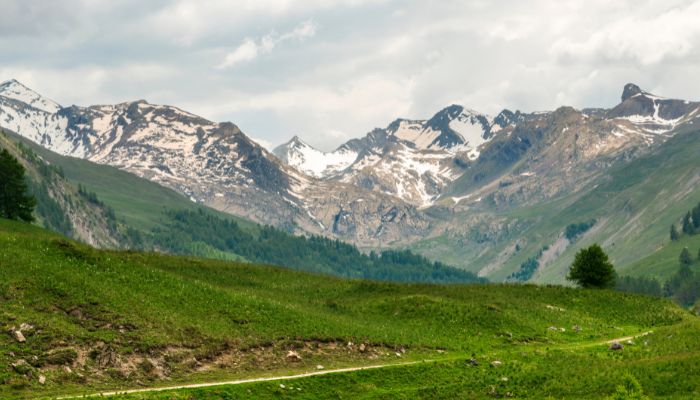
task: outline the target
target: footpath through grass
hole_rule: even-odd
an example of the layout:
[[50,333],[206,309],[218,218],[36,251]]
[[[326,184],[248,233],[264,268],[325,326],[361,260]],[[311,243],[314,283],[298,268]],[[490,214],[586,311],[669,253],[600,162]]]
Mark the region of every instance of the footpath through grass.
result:
[[623,342],[625,349],[612,352],[606,344],[598,341],[583,343],[576,345],[519,347],[475,356],[476,365],[467,357],[376,369],[325,375],[290,380],[261,382],[193,389],[186,389],[113,396],[117,400],[257,399],[439,399],[471,398],[593,399],[608,396],[624,381],[626,374],[631,374],[640,382],[646,395],[654,399],[690,399],[700,397],[700,343],[697,339],[700,325],[697,320],[670,327],[663,327],[652,333]]
[[[326,369],[446,357],[512,353],[515,361],[531,349],[604,340],[695,320],[687,313],[666,300],[614,292],[522,285],[405,285],[341,279],[265,266],[151,254],[94,250],[33,226],[0,220],[0,327],[4,333],[20,330],[27,341],[21,343],[11,334],[0,335],[0,398],[21,398],[94,393],[99,391],[277,375],[314,370],[321,363]],[[403,391],[414,398],[419,383],[448,390],[453,379],[468,382],[474,371],[463,376],[464,363],[455,360],[432,367],[420,365],[399,368],[412,378],[403,379],[404,372],[364,371],[340,376],[314,377],[321,381],[341,379],[334,390],[349,390],[347,397],[382,394],[372,389],[382,387],[390,398]],[[532,354],[521,361],[524,367],[541,359]],[[245,387],[245,390],[269,390],[268,385]],[[357,387],[341,380],[359,378]],[[482,368],[487,371],[489,360],[481,358]],[[325,392],[312,393],[308,396],[324,397]]]

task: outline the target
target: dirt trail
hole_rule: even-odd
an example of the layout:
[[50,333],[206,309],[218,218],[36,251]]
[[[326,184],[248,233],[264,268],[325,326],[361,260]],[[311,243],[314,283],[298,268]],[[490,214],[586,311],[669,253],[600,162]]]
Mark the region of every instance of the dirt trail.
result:
[[408,362],[383,364],[367,366],[342,368],[341,369],[323,370],[292,375],[254,378],[226,381],[189,384],[174,386],[151,388],[120,390],[83,395],[59,397],[56,399],[72,399],[88,397],[113,396],[117,395],[150,392],[166,391],[171,390],[198,388],[229,385],[234,385],[257,382],[289,380],[328,374],[343,373],[363,370],[376,369],[397,366],[403,366],[429,362],[434,362],[437,360],[421,360]]
[[[443,359],[414,361],[407,362],[380,364],[376,365],[315,371],[291,375],[254,378],[193,384],[187,384],[175,386],[121,390],[84,395],[60,397],[57,399],[71,399],[91,397],[102,397],[119,395],[124,394],[130,394],[165,391],[171,390],[201,388],[230,385],[236,385],[248,383],[272,381],[283,381],[315,376],[322,375],[342,373],[391,367],[412,365],[422,363],[428,363],[448,360],[448,358]],[[582,343],[569,348],[581,348],[588,347],[616,342],[622,342],[645,336],[653,332],[648,331],[635,335],[622,337],[589,343]]]

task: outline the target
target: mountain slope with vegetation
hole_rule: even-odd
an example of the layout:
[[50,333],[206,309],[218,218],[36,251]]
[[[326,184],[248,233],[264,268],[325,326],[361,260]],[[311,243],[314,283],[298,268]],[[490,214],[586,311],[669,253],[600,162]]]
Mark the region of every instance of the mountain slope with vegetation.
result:
[[[453,286],[410,285],[339,279],[259,265],[142,253],[97,250],[27,224],[2,220],[0,224],[0,297],[3,301],[0,324],[8,334],[0,336],[0,388],[0,397],[20,398],[71,393],[78,394],[125,387],[199,381],[314,370],[318,364],[328,368],[352,365],[369,365],[430,358],[476,357],[486,370],[493,351],[512,350],[514,354],[551,346],[576,346],[694,321],[692,316],[665,300],[606,291],[555,287],[483,285]],[[435,367],[434,374],[453,374],[449,363]],[[479,384],[479,390],[488,390],[489,379]],[[612,390],[604,380],[601,390]],[[646,353],[637,353],[645,363]],[[655,340],[649,349],[658,350]]]
[[[109,243],[95,243],[106,247],[120,247],[229,260],[251,261],[346,277],[399,281],[445,283],[484,282],[468,271],[456,269],[442,263],[434,262],[408,251],[387,250],[380,253],[363,254],[354,246],[318,236],[299,237],[269,226],[262,226],[201,206],[162,186],[108,166],[94,164],[88,161],[57,155],[27,140],[14,135],[6,137],[7,146],[14,146],[23,151],[17,155],[43,167],[44,175],[37,175],[35,182],[38,188],[54,181],[52,173],[60,175],[65,190],[76,192],[87,205],[103,210],[115,235],[114,241]],[[64,207],[54,206],[51,216],[58,218],[67,213]],[[46,226],[63,234],[70,233],[51,224]],[[45,201],[40,200],[38,210],[41,215]],[[19,140],[15,146],[11,137]]]
[[[631,84],[624,85],[619,104],[609,109],[576,109],[564,106],[552,111],[529,113],[505,110],[493,118],[457,105],[448,106],[427,120],[398,119],[383,129],[374,129],[364,137],[351,140],[332,153],[321,153],[296,138],[273,154],[258,145],[232,123],[209,121],[175,107],[139,101],[111,105],[62,107],[14,80],[0,84],[0,125],[61,154],[83,158],[136,174],[220,211],[249,218],[293,233],[314,234],[350,241],[366,251],[408,247],[425,255],[495,280],[512,279],[563,283],[566,268],[578,248],[598,241],[623,270],[661,245],[660,238],[671,222],[671,203],[683,207],[696,193],[699,166],[693,144],[676,152],[672,161],[665,157],[700,121],[700,103],[660,97]],[[141,200],[132,212],[146,224],[159,214]],[[572,224],[586,224],[594,219],[596,223],[577,237],[568,238],[564,230]],[[656,172],[653,182],[635,170],[654,175],[654,162],[663,162],[664,180]],[[206,248],[201,252],[213,254],[218,251]],[[122,194],[112,190],[114,200]]]
[[122,236],[123,230],[116,220],[113,210],[102,203],[97,202],[86,192],[78,190],[66,177],[62,169],[47,162],[29,147],[0,132],[0,148],[8,151],[23,166],[30,195],[36,199],[35,216],[38,224],[47,228],[90,244],[109,247],[119,247],[125,244]]
[[[689,128],[675,134],[652,152],[627,162],[611,167],[584,188],[531,206],[508,209],[500,209],[491,203],[479,208],[470,208],[452,216],[457,220],[466,220],[466,232],[450,229],[438,236],[417,243],[410,248],[427,256],[450,264],[463,265],[468,269],[496,280],[522,275],[527,280],[548,283],[564,283],[566,273],[577,251],[598,242],[610,256],[613,263],[621,274],[628,275],[650,274],[665,279],[676,270],[672,267],[657,267],[648,263],[640,267],[639,261],[669,243],[669,227],[673,224],[680,226],[682,216],[700,201],[700,164],[697,157],[700,152],[699,130]],[[585,230],[572,236],[574,227],[586,226]],[[470,260],[468,265],[458,263],[465,258]],[[456,241],[464,245],[457,248],[451,244]],[[490,203],[489,198],[484,198],[481,203]]]

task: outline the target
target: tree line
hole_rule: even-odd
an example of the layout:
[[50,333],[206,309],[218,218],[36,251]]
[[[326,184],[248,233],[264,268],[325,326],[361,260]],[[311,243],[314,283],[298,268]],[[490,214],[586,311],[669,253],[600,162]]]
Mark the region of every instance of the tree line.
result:
[[278,265],[300,270],[330,274],[344,277],[405,282],[452,283],[474,283],[487,281],[470,272],[458,269],[439,262],[433,262],[408,250],[388,250],[366,254],[354,246],[337,240],[315,235],[306,237],[293,235],[271,226],[261,226],[256,229],[244,229],[233,220],[219,217],[200,209],[196,211],[180,210],[167,210],[168,220],[164,222],[163,227],[154,228],[150,235],[154,248],[177,254],[191,254],[193,246],[199,245],[201,250],[209,248],[213,252],[219,252],[237,255],[251,262]]

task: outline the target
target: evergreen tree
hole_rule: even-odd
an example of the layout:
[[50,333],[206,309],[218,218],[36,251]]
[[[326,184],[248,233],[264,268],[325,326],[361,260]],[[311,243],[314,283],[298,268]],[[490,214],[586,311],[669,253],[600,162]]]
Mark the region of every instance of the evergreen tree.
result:
[[676,241],[679,240],[680,236],[680,235],[675,225],[676,224],[672,224],[670,230],[670,238],[672,241]]
[[692,221],[692,217],[690,212],[689,212],[684,216],[683,220],[683,224],[682,227],[683,233],[690,235],[694,234],[694,229]]
[[682,251],[679,257],[679,260],[682,265],[688,265],[692,264],[692,257],[687,247],[682,250]]
[[575,282],[585,288],[612,288],[615,284],[616,274],[613,266],[610,262],[607,255],[597,243],[578,252],[568,274],[567,279]]
[[25,172],[23,166],[5,148],[0,153],[0,217],[10,219],[17,219],[29,222],[34,220],[32,213],[36,202],[34,198],[27,194],[28,190],[27,183],[25,180]]
[[692,221],[695,232],[700,232],[700,204],[698,204],[692,211]]

